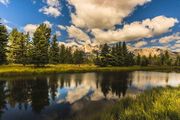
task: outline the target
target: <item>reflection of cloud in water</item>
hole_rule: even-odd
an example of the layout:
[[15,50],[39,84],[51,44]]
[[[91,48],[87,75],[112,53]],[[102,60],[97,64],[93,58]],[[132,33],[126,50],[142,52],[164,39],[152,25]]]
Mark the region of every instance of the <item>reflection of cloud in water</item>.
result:
[[137,71],[132,73],[132,78],[131,78],[133,82],[132,85],[140,89],[144,89],[143,90],[154,87],[165,86],[169,85],[170,86],[177,87],[180,83],[180,74],[174,73],[170,73],[154,72],[147,72],[141,71]]

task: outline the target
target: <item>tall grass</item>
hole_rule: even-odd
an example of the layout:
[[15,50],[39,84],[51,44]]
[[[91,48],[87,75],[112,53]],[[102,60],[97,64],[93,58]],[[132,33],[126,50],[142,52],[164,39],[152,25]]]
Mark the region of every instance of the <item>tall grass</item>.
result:
[[157,88],[150,91],[146,91],[146,92],[134,98],[128,97],[121,100],[116,104],[109,107],[106,107],[103,111],[103,112],[93,115],[90,117],[82,120],[180,120],[180,87],[178,88],[173,88],[167,87],[169,88]]

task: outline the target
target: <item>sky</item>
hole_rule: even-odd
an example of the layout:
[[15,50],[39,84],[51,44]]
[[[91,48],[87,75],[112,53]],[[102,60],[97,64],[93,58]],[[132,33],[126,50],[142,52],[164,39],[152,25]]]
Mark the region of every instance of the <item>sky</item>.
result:
[[71,46],[83,47],[89,50],[94,48],[95,46],[106,43],[110,44],[125,41],[129,45],[135,48],[153,47],[157,47],[169,49],[175,51],[180,52],[180,13],[179,15],[180,7],[180,0],[113,0],[0,0],[0,14],[1,22],[6,25],[9,32],[14,28],[18,28],[21,32],[30,33],[32,38],[34,33],[39,24],[43,23],[52,29],[52,35],[56,34],[60,43],[65,44]]

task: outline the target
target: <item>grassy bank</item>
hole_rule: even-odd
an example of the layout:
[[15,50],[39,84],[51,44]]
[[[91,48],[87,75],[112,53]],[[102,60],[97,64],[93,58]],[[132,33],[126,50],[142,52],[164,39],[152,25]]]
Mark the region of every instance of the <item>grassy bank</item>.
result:
[[[150,91],[146,91],[145,93],[141,94],[134,98],[130,98],[130,97],[122,99],[117,103],[107,107],[100,111],[85,117],[86,119],[87,120],[180,120],[180,87],[178,88],[157,88]],[[75,118],[76,119],[81,120],[82,116]]]
[[160,71],[179,71],[180,69],[180,67],[158,67],[160,66],[154,67],[142,67],[138,66],[126,67],[98,67],[94,65],[88,65],[86,64],[82,65],[78,66],[80,65],[65,64],[65,65],[60,64],[58,65],[48,65],[44,67],[38,68],[35,67],[30,65],[26,66],[18,65],[6,65],[0,66],[0,76],[17,75],[21,75],[21,74],[25,75],[40,74],[49,73],[47,74],[56,73],[73,72],[101,72],[112,71],[116,72],[123,71],[128,71],[143,70]]

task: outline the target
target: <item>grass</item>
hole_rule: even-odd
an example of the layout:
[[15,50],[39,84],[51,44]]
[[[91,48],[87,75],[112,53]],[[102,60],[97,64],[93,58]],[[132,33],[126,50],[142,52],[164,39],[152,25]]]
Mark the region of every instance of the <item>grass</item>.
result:
[[[156,88],[150,91],[147,91],[133,98],[131,97],[124,98],[122,99],[117,103],[110,106],[106,107],[102,110],[101,111],[86,117],[85,116],[86,120],[180,120],[180,87],[178,88],[173,88],[170,87],[166,88]],[[76,119],[81,120],[79,116],[78,118]],[[81,118],[85,118],[82,115]]]
[[180,69],[180,67],[161,67],[157,66],[153,67],[142,67],[138,66],[126,67],[98,67],[94,65],[91,65],[85,64],[78,66],[80,65],[66,64],[60,64],[56,65],[47,65],[44,67],[37,68],[31,65],[26,66],[20,65],[4,65],[0,66],[0,76],[4,76],[21,75],[21,74],[25,75],[40,74],[44,74],[49,73],[47,74],[56,73],[74,72],[109,72],[114,71],[112,72],[129,71],[141,70],[162,71],[170,71],[174,70],[179,71]]

